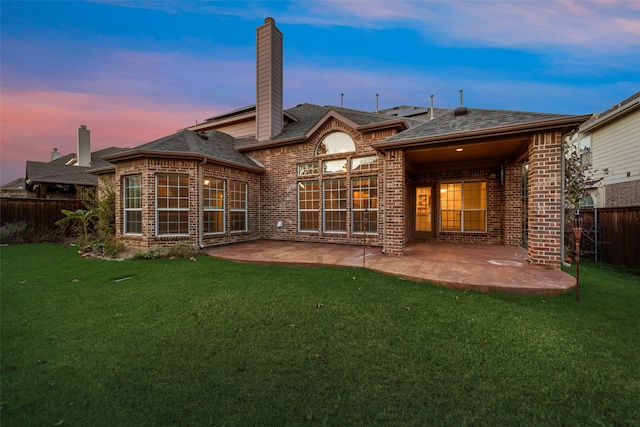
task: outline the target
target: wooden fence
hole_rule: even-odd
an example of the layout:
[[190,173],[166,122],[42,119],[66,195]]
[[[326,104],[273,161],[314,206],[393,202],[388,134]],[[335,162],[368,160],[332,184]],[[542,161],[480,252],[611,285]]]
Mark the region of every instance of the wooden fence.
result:
[[0,220],[2,224],[23,221],[27,223],[31,226],[40,229],[57,227],[54,223],[66,216],[60,210],[65,209],[73,211],[84,208],[83,201],[72,199],[46,199],[24,198],[0,198]]
[[581,251],[585,251],[585,255],[598,261],[625,266],[635,269],[640,269],[640,206],[633,207],[581,209],[581,216],[583,220],[583,237],[581,241]]

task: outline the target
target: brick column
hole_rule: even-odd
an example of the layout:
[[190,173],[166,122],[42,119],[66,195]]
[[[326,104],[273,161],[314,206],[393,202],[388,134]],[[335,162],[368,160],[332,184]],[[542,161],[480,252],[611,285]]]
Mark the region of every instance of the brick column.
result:
[[561,186],[562,173],[561,166],[562,143],[561,134],[557,132],[550,132],[534,135],[529,144],[529,178],[528,187],[529,191],[528,208],[528,259],[532,264],[558,269],[560,265],[561,259],[561,211],[562,207]]
[[524,226],[523,221],[523,186],[522,163],[507,165],[504,170],[504,213],[503,232],[504,244],[510,246],[521,246]]
[[406,239],[405,231],[406,229],[406,217],[405,213],[406,205],[405,173],[404,154],[403,150],[393,150],[386,153],[384,175],[385,173],[384,186],[384,193],[385,207],[384,216],[384,249],[386,254],[391,255],[403,255]]

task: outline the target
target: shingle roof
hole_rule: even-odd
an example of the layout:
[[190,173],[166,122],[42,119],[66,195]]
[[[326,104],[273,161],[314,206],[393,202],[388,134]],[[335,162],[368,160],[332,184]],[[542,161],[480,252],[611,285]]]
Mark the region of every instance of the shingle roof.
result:
[[6,191],[14,191],[25,190],[25,178],[18,178],[6,184],[1,186],[0,189]]
[[257,164],[247,156],[234,150],[234,145],[235,139],[229,135],[215,130],[210,131],[207,133],[200,133],[187,130],[181,130],[181,131],[148,143],[135,147],[131,150],[139,153],[150,152],[185,153],[207,156],[234,163],[255,168]]
[[[125,148],[113,147],[109,147],[104,149],[92,152],[91,155],[91,168],[101,168],[113,165],[102,158],[115,153],[118,153],[126,150]],[[71,153],[66,155],[62,156],[57,159],[51,161],[50,163],[62,165],[66,165],[70,161],[74,160],[76,157],[76,153]]]
[[77,185],[85,185],[92,186],[97,185],[98,177],[87,173],[91,168],[87,167],[69,166],[62,164],[31,161],[26,161],[26,179],[33,182],[66,184]]
[[[366,125],[385,122],[398,119],[395,117],[390,117],[383,114],[373,113],[340,107],[330,106],[322,106],[306,103],[286,110],[285,113],[297,120],[293,122],[287,123],[281,133],[270,140],[270,142],[275,142],[298,138],[305,136],[328,112],[332,110],[344,116],[359,125]],[[236,140],[236,148],[245,148],[256,143],[255,139],[250,138]]]
[[494,128],[498,128],[538,122],[566,117],[573,117],[569,115],[501,110],[496,110],[468,108],[466,114],[455,116],[455,110],[449,110],[433,119],[425,122],[419,125],[408,129],[392,137],[388,138],[385,142],[395,142],[399,141],[433,137]]
[[127,149],[115,147],[110,147],[91,153],[91,167],[83,167],[66,164],[75,158],[75,153],[68,154],[50,162],[45,162],[27,161],[26,167],[27,169],[26,178],[33,182],[84,185],[92,186],[97,185],[98,180],[97,176],[87,173],[92,170],[106,167],[114,165],[102,158],[105,156],[125,151]]

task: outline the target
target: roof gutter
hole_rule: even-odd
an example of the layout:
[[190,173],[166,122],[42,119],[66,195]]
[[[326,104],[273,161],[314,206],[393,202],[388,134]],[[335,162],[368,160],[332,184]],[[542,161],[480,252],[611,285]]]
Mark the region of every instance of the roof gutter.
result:
[[630,102],[605,115],[601,116],[591,123],[587,124],[584,128],[580,129],[581,132],[585,132],[590,131],[598,127],[606,124],[611,121],[615,120],[621,116],[640,108],[640,98],[636,98]]
[[142,157],[168,158],[175,159],[202,160],[206,158],[209,162],[257,173],[265,173],[265,168],[258,166],[251,166],[239,163],[221,159],[216,157],[202,154],[196,154],[180,152],[159,151],[147,150],[134,150],[136,149],[106,156],[103,159],[111,162],[127,160]]
[[372,144],[372,147],[380,150],[402,148],[410,148],[422,144],[443,144],[456,143],[467,140],[482,138],[493,138],[510,136],[559,128],[578,126],[588,119],[592,115],[584,115],[580,116],[572,116],[535,122],[531,122],[514,125],[454,133],[426,137],[422,137],[393,141],[383,141]]

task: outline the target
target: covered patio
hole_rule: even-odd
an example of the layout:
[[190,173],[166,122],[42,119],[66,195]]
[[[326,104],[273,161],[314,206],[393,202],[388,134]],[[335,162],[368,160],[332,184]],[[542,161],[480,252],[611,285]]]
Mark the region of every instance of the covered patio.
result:
[[306,266],[313,265],[328,265],[354,267],[362,267],[401,278],[423,281],[452,288],[485,292],[505,292],[517,294],[552,296],[562,295],[575,286],[575,278],[564,272],[530,265],[527,261],[527,249],[512,246],[441,243],[407,243],[403,257],[384,255],[380,248],[345,245],[264,240],[215,247],[204,249],[209,256],[241,262]]

